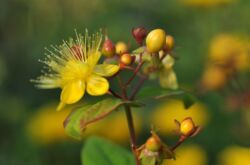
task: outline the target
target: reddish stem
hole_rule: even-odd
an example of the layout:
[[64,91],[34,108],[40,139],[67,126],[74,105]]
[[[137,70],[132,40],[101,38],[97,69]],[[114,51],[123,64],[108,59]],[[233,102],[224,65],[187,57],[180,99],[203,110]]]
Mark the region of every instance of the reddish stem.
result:
[[111,89],[110,88],[108,92],[115,97],[122,99],[122,97],[114,91]]
[[133,80],[139,72],[144,63],[145,62],[140,62],[139,64],[134,71],[132,76],[130,78],[125,84],[125,86],[128,86]]
[[181,145],[187,138],[186,136],[180,136],[179,140],[177,142],[171,149],[171,151],[175,151],[175,149]]

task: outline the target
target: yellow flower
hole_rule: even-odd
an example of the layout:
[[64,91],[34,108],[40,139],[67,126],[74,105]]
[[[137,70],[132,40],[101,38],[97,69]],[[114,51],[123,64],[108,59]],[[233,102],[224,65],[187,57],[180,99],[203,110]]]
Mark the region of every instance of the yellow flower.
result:
[[192,117],[193,121],[198,125],[202,127],[204,127],[207,123],[209,119],[209,115],[207,111],[207,109],[203,104],[199,103],[198,102],[193,105],[187,110],[184,109],[183,103],[184,102],[175,100],[171,100],[161,105],[152,112],[152,122],[155,126],[159,128],[159,129],[162,134],[169,135],[174,134],[173,131],[177,128],[174,122],[175,119],[181,122],[184,118],[188,117]]
[[[117,111],[117,112],[110,114],[109,117],[103,119],[91,125],[89,125],[83,135],[86,137],[93,135],[96,135],[104,137],[113,141],[117,143],[124,144],[128,144],[129,142],[129,137],[128,128],[126,120],[126,118],[123,111]],[[142,121],[141,116],[137,113],[133,113],[134,121],[135,131],[137,135],[141,132],[142,128]]]
[[89,95],[96,96],[103,95],[108,91],[109,87],[109,83],[105,77],[109,77],[113,75],[118,72],[120,66],[108,64],[97,64],[101,56],[99,49],[102,40],[102,36],[98,33],[95,35],[89,36],[87,30],[84,37],[80,34],[76,34],[76,40],[71,39],[70,41],[64,42],[61,46],[57,47],[53,47],[55,51],[49,51],[49,54],[44,62],[47,65],[48,69],[47,73],[39,77],[35,82],[38,83],[37,87],[46,89],[53,88],[60,88],[62,89],[60,98],[61,102],[57,108],[58,111],[66,104],[72,104],[77,102],[85,95],[85,89]]
[[230,67],[238,70],[241,71],[250,69],[250,64],[249,66],[250,61],[249,50],[248,42],[245,40],[236,36],[229,34],[220,34],[214,38],[211,43],[210,48],[209,60],[213,63],[226,66],[230,66]]
[[177,149],[176,154],[176,160],[168,159],[167,159],[161,164],[164,165],[186,165],[184,164],[191,165],[204,165],[208,164],[207,157],[207,156],[205,152],[202,148],[197,145],[189,145],[185,146],[181,146],[181,147]]
[[69,114],[70,113],[70,109],[66,109],[63,111],[57,112],[52,110],[56,107],[54,104],[50,104],[42,107],[31,116],[27,123],[27,132],[29,137],[34,141],[39,143],[48,144],[60,141],[63,141],[67,139],[67,135],[66,135],[62,124],[65,119]]
[[181,0],[182,3],[188,6],[195,7],[199,7],[208,8],[220,6],[230,4],[236,1],[237,0]]
[[250,157],[249,159],[250,152],[250,148],[238,146],[230,146],[225,149],[219,154],[219,165],[249,165],[250,163]]
[[204,73],[203,74],[201,82],[202,82],[203,87],[207,90],[214,90],[222,88],[226,83],[228,78],[227,79],[227,74],[225,70],[225,69],[222,68],[214,65],[210,65],[212,66],[207,67]]
[[[65,132],[65,130],[62,124],[72,109],[71,105],[59,112],[53,111],[57,106],[54,104],[49,104],[42,107],[31,116],[26,125],[27,131],[28,136],[35,142],[45,144],[49,144],[64,141],[70,139]],[[88,126],[84,133],[83,132],[83,137],[86,138],[93,135],[101,136],[111,140],[117,143],[124,144],[129,144],[129,136],[126,118],[123,111],[118,111],[115,113],[110,114],[110,116]],[[134,113],[134,124],[137,136],[141,132],[142,128],[142,121],[141,117],[138,113]]]

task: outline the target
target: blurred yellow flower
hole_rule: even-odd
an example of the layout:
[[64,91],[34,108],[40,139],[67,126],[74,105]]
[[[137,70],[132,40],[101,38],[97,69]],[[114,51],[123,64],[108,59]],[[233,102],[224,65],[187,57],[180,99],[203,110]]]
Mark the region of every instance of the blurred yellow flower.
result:
[[[115,142],[123,144],[127,144],[129,141],[129,137],[128,128],[127,124],[126,117],[123,111],[118,111],[111,114],[107,117],[87,127],[86,131],[84,134],[85,138],[86,137],[93,135],[98,135],[109,139]],[[136,132],[136,134],[139,134],[141,130],[142,126],[142,120],[138,114],[134,112],[133,116],[134,120],[134,124]]]
[[166,159],[163,163],[162,165],[206,165],[207,163],[207,156],[205,152],[202,148],[197,145],[189,145],[185,146],[182,146],[177,149],[176,154],[176,160]]
[[192,117],[192,118],[194,122],[195,123],[200,126],[205,126],[207,123],[209,119],[209,115],[207,109],[204,105],[200,103],[196,103],[193,105],[187,110],[185,110],[184,106],[182,101],[172,100],[165,103],[154,110],[152,116],[152,122],[156,127],[160,129],[159,131],[163,134],[169,135],[173,134],[173,131],[177,129],[177,128],[174,122],[175,119],[181,121],[185,118],[188,117]]
[[226,84],[227,79],[227,75],[224,69],[220,67],[214,65],[210,65],[212,66],[207,67],[204,72],[202,78],[202,85],[204,89],[209,90],[214,90],[218,89],[222,87]]
[[[53,104],[42,106],[35,114],[33,114],[27,124],[27,132],[29,136],[36,142],[44,144],[48,144],[63,141],[68,139],[68,138],[63,127],[63,122],[71,111],[71,108],[67,108],[62,111],[57,112],[53,110],[57,107]],[[83,134],[84,138],[86,138],[92,135],[96,135],[104,137],[110,139],[115,142],[123,144],[127,144],[129,141],[129,137],[128,128],[125,115],[123,111],[118,111],[111,114],[107,117],[93,124],[89,125]],[[134,113],[134,121],[136,133],[139,134],[141,130],[142,125],[142,121],[138,114]]]
[[226,148],[219,154],[219,165],[249,165],[250,163],[250,148],[238,146],[230,146]]
[[210,48],[209,60],[213,63],[221,65],[225,67],[233,67],[233,68],[241,71],[244,70],[250,69],[250,63],[249,46],[249,42],[241,38],[228,34],[219,34],[213,39],[211,43]]
[[53,110],[57,107],[56,106],[52,104],[50,105],[46,105],[42,107],[32,115],[28,121],[27,126],[27,132],[30,137],[35,141],[39,143],[53,143],[59,141],[65,140],[68,138],[67,137],[64,130],[63,123],[63,122],[70,112],[70,110],[66,109],[63,111],[58,112]]
[[120,66],[109,64],[97,64],[101,56],[99,49],[102,39],[102,35],[98,33],[95,35],[89,36],[87,30],[84,37],[80,34],[76,34],[76,40],[71,39],[69,42],[64,42],[61,46],[57,47],[53,47],[55,52],[49,51],[49,54],[44,62],[48,68],[48,73],[46,73],[41,76],[35,81],[38,87],[46,89],[55,88],[62,88],[61,96],[60,98],[61,102],[57,108],[58,111],[63,108],[65,104],[72,104],[77,102],[84,96],[85,90],[92,96],[97,96],[105,94],[109,88],[109,84],[108,80],[103,77],[109,77],[113,75],[118,72]]
[[238,0],[181,0],[181,2],[185,5],[193,7],[197,7],[208,8],[220,6],[230,4]]

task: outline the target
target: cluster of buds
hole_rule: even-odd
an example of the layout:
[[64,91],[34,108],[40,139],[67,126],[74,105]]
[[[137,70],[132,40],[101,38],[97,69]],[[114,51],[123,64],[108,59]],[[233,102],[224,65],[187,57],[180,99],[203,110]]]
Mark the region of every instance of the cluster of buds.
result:
[[[135,40],[139,45],[143,45],[145,41],[145,43],[147,52],[152,54],[162,52],[170,52],[174,47],[174,39],[171,35],[167,35],[165,31],[162,29],[155,29],[147,33],[147,30],[143,27],[132,28],[132,34]],[[135,60],[135,56],[129,53],[129,49],[127,44],[123,42],[117,42],[115,45],[106,35],[102,48],[102,53],[105,57],[110,58],[112,58],[116,60],[119,60],[119,64],[122,66],[127,65],[131,65]],[[167,53],[162,53],[165,54]]]
[[122,69],[125,66],[131,65],[134,61],[134,56],[133,56],[127,52],[129,52],[128,45],[125,43],[120,41],[115,44],[106,36],[105,40],[102,47],[102,53],[106,58],[107,56],[106,62],[109,63],[116,63],[120,65]]
[[189,137],[195,136],[200,130],[200,127],[195,125],[192,119],[193,118],[187,117],[182,122],[178,122],[176,119],[175,121],[178,126],[178,133],[180,137],[176,144],[172,147],[171,148],[161,140],[159,136],[157,135],[155,131],[151,131],[151,136],[147,139],[146,143],[141,146],[137,150],[140,160],[142,164],[147,164],[147,162],[151,162],[151,164],[156,165],[160,165],[163,161],[165,159],[175,159],[175,154],[174,152],[177,147],[181,144]]
[[155,131],[151,131],[151,137],[148,138],[145,144],[144,144],[139,148],[137,150],[141,164],[150,164],[148,163],[155,165],[160,165],[163,161],[165,159],[175,159],[175,154],[171,150],[160,138],[156,133]]

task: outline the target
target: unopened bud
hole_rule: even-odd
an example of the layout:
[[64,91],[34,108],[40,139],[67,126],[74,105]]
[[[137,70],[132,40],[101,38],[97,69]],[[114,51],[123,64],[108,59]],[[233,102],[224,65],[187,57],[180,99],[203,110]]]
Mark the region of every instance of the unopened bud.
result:
[[126,65],[130,65],[134,60],[134,56],[133,58],[130,54],[126,53],[124,54],[120,57],[120,62]]
[[139,45],[143,45],[142,44],[144,40],[147,35],[147,32],[145,28],[143,27],[136,27],[138,28],[133,28],[132,30],[132,34],[136,41]]
[[172,50],[174,46],[174,39],[171,35],[167,35],[166,38],[166,49],[168,50]]
[[153,53],[155,53],[161,50],[164,46],[166,42],[166,34],[164,30],[160,29],[157,29],[153,30],[147,35],[146,40],[146,44],[148,52]]
[[103,44],[102,50],[102,54],[107,57],[111,57],[115,55],[115,47],[113,43],[110,39],[106,38]]
[[115,47],[116,51],[117,54],[121,55],[128,52],[128,47],[126,43],[119,41],[121,42],[117,42]]
[[154,136],[152,136],[147,140],[145,146],[146,146],[146,150],[147,149],[150,151],[155,152],[159,151],[162,145],[161,142],[161,140],[157,137],[153,135]]
[[180,133],[185,136],[190,136],[195,132],[197,127],[195,125],[192,119],[192,118],[189,117],[185,119],[180,123]]

